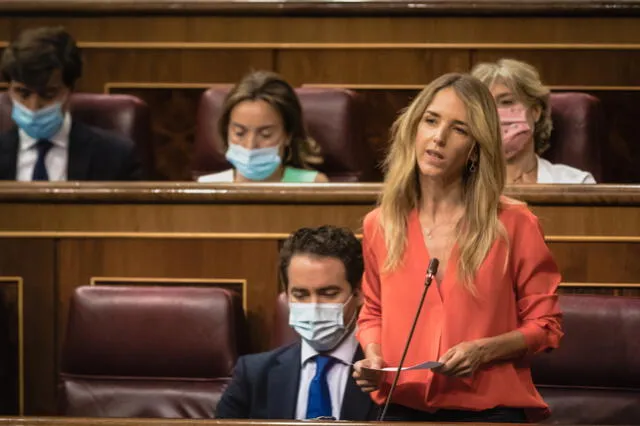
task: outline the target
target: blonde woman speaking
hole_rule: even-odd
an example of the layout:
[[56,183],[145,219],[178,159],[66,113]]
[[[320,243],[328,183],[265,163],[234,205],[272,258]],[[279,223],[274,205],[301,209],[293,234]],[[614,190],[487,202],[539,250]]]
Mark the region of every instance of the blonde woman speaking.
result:
[[364,391],[372,391],[372,400],[381,404],[385,402],[394,375],[370,369],[398,365],[424,285],[425,272],[432,257],[440,260],[440,267],[429,289],[406,359],[406,366],[429,360],[440,361],[442,365],[432,370],[402,371],[386,419],[403,421],[512,422],[538,421],[548,415],[548,408],[533,385],[528,358],[537,352],[558,347],[562,335],[561,318],[556,292],[560,277],[537,220],[525,205],[501,195],[505,184],[505,164],[501,144],[501,129],[495,103],[487,87],[474,77],[448,73],[429,84],[394,123],[391,149],[386,160],[387,173],[378,208],[365,217],[363,246],[365,265],[363,284],[364,305],[358,320],[358,337],[366,357],[354,365],[354,377]]

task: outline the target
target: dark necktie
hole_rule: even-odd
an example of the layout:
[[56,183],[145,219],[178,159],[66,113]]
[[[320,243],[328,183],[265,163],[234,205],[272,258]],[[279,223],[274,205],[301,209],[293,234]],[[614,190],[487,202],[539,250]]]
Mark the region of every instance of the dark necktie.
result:
[[317,355],[315,359],[316,363],[316,373],[310,384],[306,417],[308,419],[312,419],[320,417],[328,417],[332,416],[332,407],[330,393],[327,378],[327,372],[334,363],[335,358],[323,355]]
[[36,163],[33,171],[32,180],[35,181],[49,181],[49,176],[46,167],[45,161],[47,154],[53,145],[51,141],[42,139],[37,141],[36,147],[38,154]]

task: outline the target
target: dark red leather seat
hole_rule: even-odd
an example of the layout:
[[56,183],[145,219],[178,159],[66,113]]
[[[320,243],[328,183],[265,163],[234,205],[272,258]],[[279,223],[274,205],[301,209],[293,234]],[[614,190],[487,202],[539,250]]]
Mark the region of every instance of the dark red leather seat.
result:
[[[342,89],[298,88],[296,92],[300,100],[308,132],[320,145],[324,162],[317,169],[327,175],[331,181],[348,182],[369,181],[376,177],[375,163],[373,151],[365,139],[363,129],[364,123],[359,100],[354,92]],[[230,91],[230,87],[215,86],[203,93],[198,110],[194,154],[192,164],[192,173],[194,177],[230,169],[231,165],[225,159],[225,147],[218,134],[217,124],[225,98]]]
[[608,296],[560,295],[560,303],[564,314],[563,327],[565,335],[558,349],[535,357],[532,366],[533,379],[541,394],[552,410],[552,415],[545,423],[558,424],[623,425],[640,424],[640,298]]
[[218,288],[189,287],[99,286],[89,286],[76,289],[71,301],[66,337],[62,351],[59,403],[61,414],[69,416],[104,417],[133,417],[204,418],[213,417],[217,403],[229,380],[238,355],[239,342],[244,338],[244,318],[240,296],[234,292]]
[[552,93],[550,99],[552,114],[553,129],[550,140],[550,148],[541,155],[553,163],[562,163],[591,173],[599,184],[606,175],[606,162],[602,157],[603,147],[606,143],[607,137],[603,110],[599,99],[588,94],[575,92],[566,92],[564,93]]
[[[70,110],[72,118],[89,125],[111,131],[128,138],[135,142],[145,171],[145,176],[153,176],[153,170],[154,158],[152,142],[150,134],[150,119],[148,106],[145,102],[135,96],[119,94],[74,93],[71,97]],[[7,93],[1,93],[0,98],[0,133],[7,131],[14,125],[11,119],[12,103]]]

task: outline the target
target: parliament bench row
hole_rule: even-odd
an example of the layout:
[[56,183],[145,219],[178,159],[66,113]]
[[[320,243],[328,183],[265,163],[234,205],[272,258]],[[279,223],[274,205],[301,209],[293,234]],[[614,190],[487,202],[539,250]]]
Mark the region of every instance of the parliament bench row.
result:
[[[246,352],[246,328],[241,296],[233,291],[217,288],[122,286],[90,286],[77,288],[72,298],[61,362],[60,385],[60,415],[102,417],[172,417],[205,418],[213,417],[216,404],[230,379],[238,356]],[[636,338],[640,324],[640,298],[573,295],[560,295],[565,335],[560,348],[552,352],[538,355],[531,360],[534,382],[553,413],[546,423],[559,424],[640,424],[640,341]],[[288,326],[288,307],[286,295],[280,294],[272,338],[272,347],[293,343],[298,337]]]
[[[303,88],[295,89],[303,108],[307,129],[322,149],[323,163],[317,168],[335,182],[357,182],[380,181],[381,175],[377,161],[380,156],[364,137],[368,119],[364,114],[363,101],[355,92],[343,89]],[[555,93],[551,95],[552,115],[554,126],[550,142],[551,148],[542,155],[553,163],[563,163],[591,173],[597,182],[601,182],[607,168],[616,166],[602,163],[602,145],[606,135],[603,115],[599,100],[591,95],[576,93]],[[145,102],[131,95],[114,95],[74,93],[71,102],[71,110],[74,117],[87,124],[116,132],[131,139],[136,143],[145,171],[146,178],[152,180],[155,176],[154,146],[152,141],[149,110]],[[231,167],[225,158],[225,149],[218,133],[217,124],[225,98],[231,86],[214,86],[202,94],[197,114],[197,121],[190,171],[194,179],[201,175],[222,171]],[[11,127],[11,102],[7,94],[0,94],[0,133]]]

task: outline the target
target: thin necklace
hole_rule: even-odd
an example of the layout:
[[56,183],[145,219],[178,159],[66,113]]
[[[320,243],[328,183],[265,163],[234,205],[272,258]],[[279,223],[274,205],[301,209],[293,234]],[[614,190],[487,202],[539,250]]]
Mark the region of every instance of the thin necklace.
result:
[[427,239],[430,240],[432,239],[433,233],[436,229],[445,225],[449,225],[453,224],[457,225],[461,218],[456,219],[458,220],[448,222],[444,222],[433,226],[431,227],[422,226],[424,232]]
[[441,225],[437,225],[431,228],[424,228],[426,238],[429,240],[433,239],[432,238],[433,231],[437,229],[439,227],[443,225],[444,224],[439,224]]

